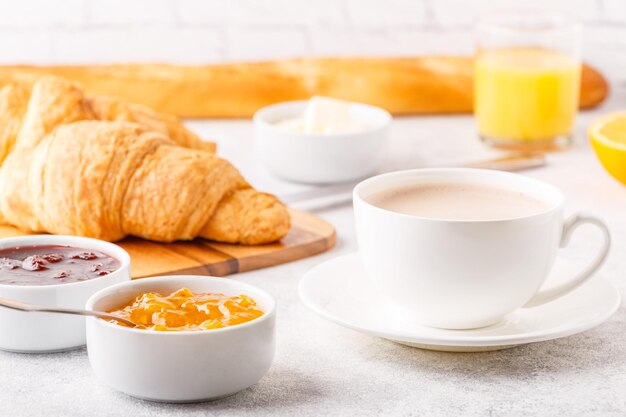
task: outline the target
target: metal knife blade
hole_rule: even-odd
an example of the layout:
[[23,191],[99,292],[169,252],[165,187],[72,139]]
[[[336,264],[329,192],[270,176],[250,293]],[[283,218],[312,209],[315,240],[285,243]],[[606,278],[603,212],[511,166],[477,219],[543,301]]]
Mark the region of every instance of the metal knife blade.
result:
[[[352,189],[362,180],[348,182],[318,187],[310,190],[303,191],[281,195],[278,196],[283,202],[291,207],[306,210],[312,210],[329,207],[330,206],[335,207],[350,202]],[[544,154],[536,153],[520,153],[516,154],[511,154],[503,157],[460,165],[460,167],[465,167],[489,169],[508,171],[517,171],[541,167],[546,165],[546,159]]]

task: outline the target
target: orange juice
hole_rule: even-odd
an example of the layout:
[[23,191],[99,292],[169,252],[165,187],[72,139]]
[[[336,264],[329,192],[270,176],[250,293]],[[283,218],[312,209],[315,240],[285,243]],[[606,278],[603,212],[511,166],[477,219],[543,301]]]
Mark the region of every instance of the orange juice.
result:
[[565,54],[553,50],[537,48],[504,48],[479,52],[475,64],[475,112],[480,136],[499,139],[526,141],[545,141],[570,134],[578,104],[581,65],[579,61]]

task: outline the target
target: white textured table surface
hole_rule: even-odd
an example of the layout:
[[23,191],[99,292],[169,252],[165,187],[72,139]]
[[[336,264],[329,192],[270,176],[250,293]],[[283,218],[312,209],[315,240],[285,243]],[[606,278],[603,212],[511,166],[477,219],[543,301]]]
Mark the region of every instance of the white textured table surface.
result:
[[[423,351],[357,333],[320,319],[302,305],[296,296],[299,277],[313,266],[338,255],[356,250],[351,208],[347,206],[317,213],[337,227],[338,245],[328,253],[310,259],[232,277],[267,289],[278,301],[278,346],[273,368],[257,385],[229,398],[211,403],[173,405],[144,402],[113,391],[99,382],[91,372],[85,350],[56,354],[31,355],[0,352],[0,416],[202,416],[206,415],[293,416],[341,415],[484,416],[544,415],[549,416],[626,416],[626,310],[624,306],[606,323],[581,335],[489,353],[458,354]],[[567,208],[594,210],[608,221],[614,235],[614,246],[608,261],[599,274],[613,282],[626,297],[626,188],[615,181],[604,172],[586,143],[585,128],[597,115],[613,108],[626,108],[626,93],[614,94],[603,108],[582,114],[577,120],[577,143],[571,151],[550,156],[548,167],[524,173],[561,187],[568,199]],[[477,142],[471,116],[402,118],[394,122],[386,170],[470,161],[494,155]],[[235,163],[255,186],[276,193],[295,191],[303,187],[283,183],[271,178],[256,161],[252,149],[252,124],[246,121],[190,122],[191,127],[209,138],[219,138],[220,153]],[[568,251],[569,256],[584,258],[598,243],[594,235],[582,232]]]

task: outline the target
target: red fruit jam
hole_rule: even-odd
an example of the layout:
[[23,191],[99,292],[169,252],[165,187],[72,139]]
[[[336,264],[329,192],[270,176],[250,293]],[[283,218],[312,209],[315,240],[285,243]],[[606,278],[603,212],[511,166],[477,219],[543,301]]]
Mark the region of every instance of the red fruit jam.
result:
[[29,246],[0,249],[0,284],[21,285],[51,285],[84,281],[107,275],[119,269],[121,265],[120,261],[107,254],[89,249],[67,246],[45,245],[47,246]]

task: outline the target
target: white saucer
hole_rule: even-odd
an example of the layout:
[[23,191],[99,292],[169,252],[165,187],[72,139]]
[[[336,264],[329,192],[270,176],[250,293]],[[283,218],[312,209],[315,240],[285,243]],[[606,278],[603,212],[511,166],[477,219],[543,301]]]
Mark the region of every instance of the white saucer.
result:
[[[596,277],[573,292],[557,300],[537,307],[517,310],[497,324],[487,327],[469,330],[449,330],[433,328],[389,318],[380,308],[380,296],[374,293],[366,276],[366,272],[360,261],[358,252],[333,259],[315,267],[304,275],[299,284],[299,295],[305,305],[323,317],[348,328],[411,346],[433,350],[465,352],[496,350],[528,343],[550,340],[575,334],[593,328],[608,319],[619,307],[621,297],[616,288],[606,280]],[[559,260],[547,282],[546,287],[570,276],[581,267],[572,267],[571,262]]]

